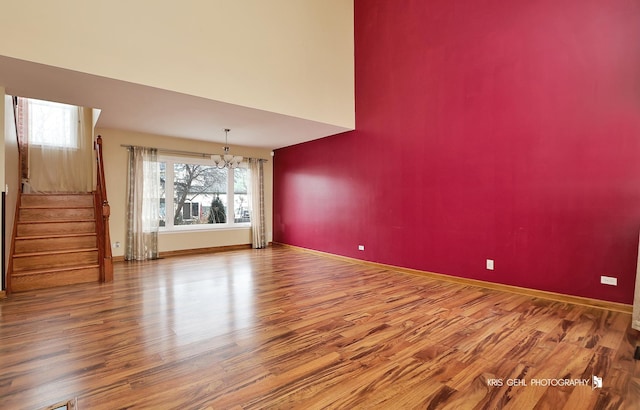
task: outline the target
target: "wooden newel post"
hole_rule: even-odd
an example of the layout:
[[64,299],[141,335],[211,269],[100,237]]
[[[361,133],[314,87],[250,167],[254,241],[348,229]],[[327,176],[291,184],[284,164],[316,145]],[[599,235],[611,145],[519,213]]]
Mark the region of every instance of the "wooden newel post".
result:
[[106,198],[103,203],[103,218],[105,238],[105,245],[104,268],[104,282],[109,282],[113,281],[113,267],[109,227],[110,207]]
[[96,139],[97,163],[97,189],[101,206],[101,218],[100,222],[102,226],[99,231],[102,237],[100,239],[103,249],[102,253],[103,257],[101,273],[101,279],[104,283],[113,281],[113,267],[111,245],[109,228],[110,206],[107,197],[102,146],[102,137],[99,135]]

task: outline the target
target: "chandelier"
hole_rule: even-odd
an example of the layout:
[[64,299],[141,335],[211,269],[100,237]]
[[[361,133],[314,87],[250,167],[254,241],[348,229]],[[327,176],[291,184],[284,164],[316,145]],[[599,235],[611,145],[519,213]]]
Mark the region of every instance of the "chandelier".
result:
[[228,138],[228,133],[231,129],[224,129],[225,134],[225,138],[224,155],[212,155],[211,158],[217,168],[221,169],[224,168],[235,168],[239,166],[243,159],[243,156],[234,156],[229,153]]

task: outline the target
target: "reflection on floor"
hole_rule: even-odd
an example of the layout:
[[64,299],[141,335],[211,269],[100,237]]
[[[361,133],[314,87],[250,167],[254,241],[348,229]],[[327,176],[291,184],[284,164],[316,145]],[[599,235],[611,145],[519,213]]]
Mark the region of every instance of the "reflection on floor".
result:
[[77,396],[79,409],[108,410],[119,408],[259,409],[272,408],[423,408],[552,409],[640,408],[640,362],[632,359],[639,333],[630,329],[631,314],[623,313],[452,283],[375,266],[344,261],[281,247],[169,258],[158,261],[116,264],[113,284],[83,284],[12,295],[0,302],[0,392],[3,408],[43,409],[49,404]]

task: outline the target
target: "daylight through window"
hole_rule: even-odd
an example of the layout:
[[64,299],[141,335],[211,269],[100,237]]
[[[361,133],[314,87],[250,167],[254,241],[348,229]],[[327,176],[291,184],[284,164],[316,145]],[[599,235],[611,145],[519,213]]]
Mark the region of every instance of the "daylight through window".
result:
[[210,163],[190,159],[166,157],[160,157],[160,182],[161,186],[160,207],[160,224],[161,230],[199,229],[212,229],[230,227],[250,226],[250,215],[248,191],[250,184],[249,169],[245,166],[233,169],[219,169]]
[[36,146],[58,147],[69,148],[78,148],[78,107],[59,103],[32,99],[28,99],[28,133],[29,143]]

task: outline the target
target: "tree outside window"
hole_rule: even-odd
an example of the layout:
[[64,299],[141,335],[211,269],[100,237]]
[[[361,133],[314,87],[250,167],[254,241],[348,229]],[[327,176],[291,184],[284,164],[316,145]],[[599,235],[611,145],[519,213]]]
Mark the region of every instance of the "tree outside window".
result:
[[[160,226],[169,230],[186,225],[222,226],[247,225],[250,221],[248,204],[249,168],[237,168],[230,171],[226,168],[220,169],[204,162],[187,162],[180,158],[161,158],[160,171],[161,196],[160,203]],[[167,202],[166,198],[173,198],[172,202]],[[167,216],[171,214],[172,218],[168,220]]]

